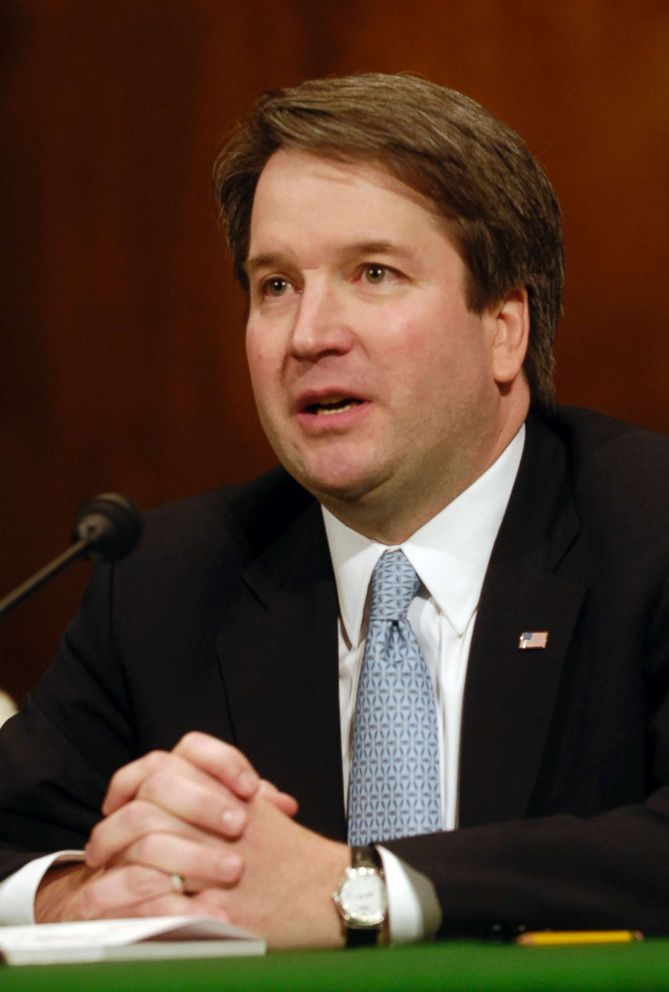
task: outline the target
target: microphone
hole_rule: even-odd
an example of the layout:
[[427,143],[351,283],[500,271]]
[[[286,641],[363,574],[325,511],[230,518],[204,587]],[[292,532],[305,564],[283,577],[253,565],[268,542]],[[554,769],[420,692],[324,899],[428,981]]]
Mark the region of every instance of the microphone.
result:
[[88,557],[101,561],[119,560],[133,550],[143,530],[143,521],[141,513],[129,499],[117,494],[105,493],[84,504],[78,511],[72,535],[73,542],[69,548],[0,601],[0,618],[78,558]]
[[98,560],[108,561],[120,559],[133,550],[141,534],[143,527],[142,517],[136,506],[128,499],[118,494],[108,493],[99,495],[82,506],[78,511],[72,536],[72,541],[85,541],[84,554]]

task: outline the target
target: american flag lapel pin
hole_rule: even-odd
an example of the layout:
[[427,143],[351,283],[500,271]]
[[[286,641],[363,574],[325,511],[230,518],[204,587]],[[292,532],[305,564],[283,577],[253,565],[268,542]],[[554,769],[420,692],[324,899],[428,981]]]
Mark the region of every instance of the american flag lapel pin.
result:
[[533,649],[546,649],[549,633],[548,631],[525,631],[520,634],[518,647],[522,650]]

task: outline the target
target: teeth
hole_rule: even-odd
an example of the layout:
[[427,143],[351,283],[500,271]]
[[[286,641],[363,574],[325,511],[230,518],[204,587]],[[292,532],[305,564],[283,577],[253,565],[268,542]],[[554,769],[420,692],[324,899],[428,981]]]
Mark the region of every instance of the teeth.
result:
[[356,401],[351,400],[347,401],[341,401],[329,406],[318,406],[315,412],[319,415],[331,415],[351,409],[356,403]]
[[351,398],[343,398],[341,399],[328,402],[311,404],[306,408],[308,412],[318,415],[330,415],[346,411],[357,405],[362,401]]

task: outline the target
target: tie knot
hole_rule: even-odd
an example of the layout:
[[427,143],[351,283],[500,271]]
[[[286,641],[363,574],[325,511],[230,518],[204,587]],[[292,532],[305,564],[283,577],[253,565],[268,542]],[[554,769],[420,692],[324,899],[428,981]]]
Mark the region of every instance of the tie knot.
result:
[[407,611],[420,586],[420,580],[415,570],[402,551],[398,550],[386,551],[379,559],[372,574],[370,619],[398,620],[406,617]]

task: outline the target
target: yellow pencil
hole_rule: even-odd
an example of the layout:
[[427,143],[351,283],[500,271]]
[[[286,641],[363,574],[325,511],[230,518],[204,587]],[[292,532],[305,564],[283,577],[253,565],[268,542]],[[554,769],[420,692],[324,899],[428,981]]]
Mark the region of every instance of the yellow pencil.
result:
[[621,930],[587,931],[552,931],[523,933],[516,938],[516,943],[522,946],[531,946],[542,947],[593,944],[628,943],[643,940],[643,935],[640,931]]

